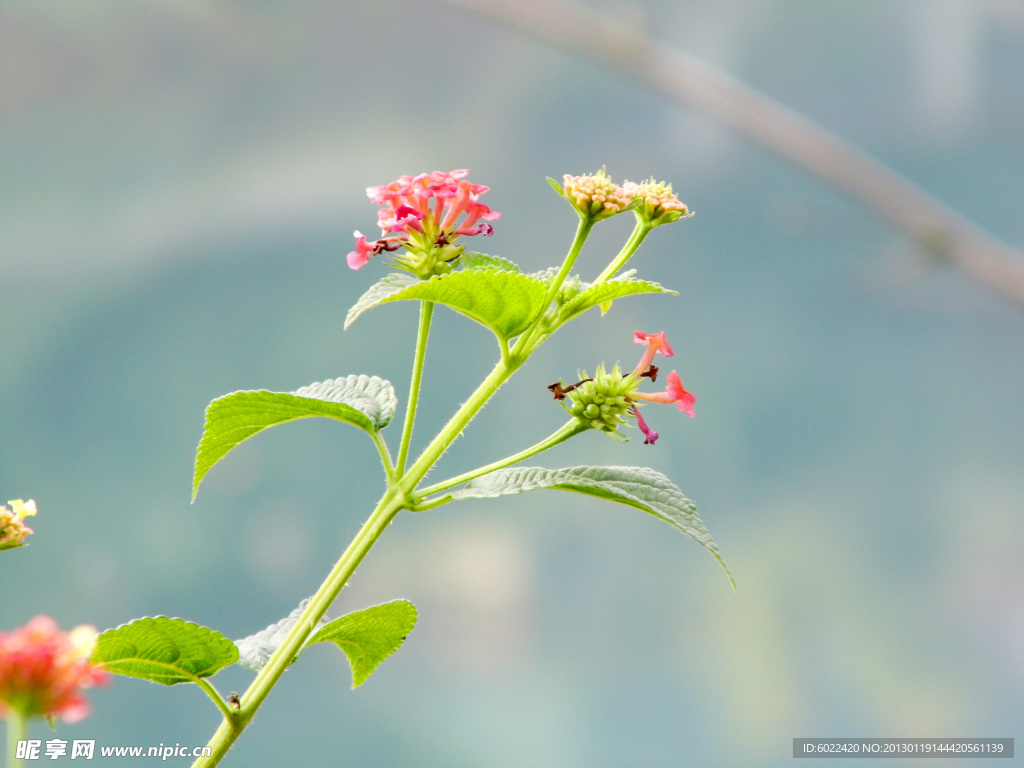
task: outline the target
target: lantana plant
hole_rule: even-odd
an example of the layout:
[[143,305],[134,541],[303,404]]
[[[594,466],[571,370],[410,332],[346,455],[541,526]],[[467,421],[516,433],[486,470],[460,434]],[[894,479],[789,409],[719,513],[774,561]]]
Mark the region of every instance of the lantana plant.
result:
[[[695,397],[686,390],[676,370],[664,377],[664,391],[649,391],[660,373],[653,360],[675,355],[663,331],[634,333],[634,341],[644,349],[632,371],[598,364],[592,377],[581,371],[573,384],[561,379],[536,395],[566,409],[567,421],[551,435],[503,459],[429,485],[423,480],[493,395],[559,328],[596,308],[606,313],[616,300],[638,294],[675,293],[623,269],[652,229],[691,215],[667,184],[654,182],[616,184],[603,170],[593,175],[565,176],[562,184],[548,180],[579,216],[576,234],[561,265],[529,274],[511,260],[466,249],[469,239],[490,236],[500,215],[481,200],[489,188],[469,181],[465,170],[410,175],[366,191],[378,208],[379,238],[369,238],[358,232],[347,262],[354,271],[382,263],[393,269],[370,287],[347,313],[345,329],[375,307],[399,301],[420,302],[419,324],[402,426],[396,448],[384,436],[399,406],[394,386],[375,375],[352,374],[298,388],[294,392],[239,391],[210,402],[195,462],[193,499],[205,475],[223,457],[253,435],[275,425],[308,417],[325,417],[365,432],[379,454],[382,467],[381,499],[317,591],[288,616],[249,637],[234,642],[218,632],[177,618],[141,618],[101,634],[92,659],[113,673],[169,685],[190,682],[201,686],[220,711],[223,720],[210,741],[211,755],[197,759],[195,766],[216,766],[246,727],[284,672],[312,643],[333,642],[348,656],[356,688],[407,639],[417,620],[416,608],[401,599],[328,620],[325,614],[376,541],[402,512],[419,513],[461,500],[490,498],[542,489],[566,490],[627,505],[660,519],[697,541],[725,568],[718,548],[689,500],[671,480],[650,468],[625,466],[574,466],[556,469],[515,466],[569,439],[594,430],[622,441],[634,421],[648,445],[660,439],[640,411],[652,403],[675,404],[681,412],[693,417]],[[439,304],[491,330],[497,345],[495,366],[416,458],[409,455],[433,313]],[[572,272],[594,226],[602,220],[632,211],[637,224],[619,253],[590,283]],[[234,662],[257,672],[245,693],[222,696],[208,678]],[[667,413],[656,420],[663,431],[671,426]]]

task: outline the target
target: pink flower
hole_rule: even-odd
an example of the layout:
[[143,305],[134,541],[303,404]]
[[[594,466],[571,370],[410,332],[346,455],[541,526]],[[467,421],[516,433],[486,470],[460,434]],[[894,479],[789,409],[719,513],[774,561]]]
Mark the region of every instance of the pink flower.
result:
[[488,222],[500,218],[500,214],[478,200],[490,188],[472,183],[464,178],[469,170],[461,169],[448,172],[437,171],[416,176],[402,176],[397,181],[367,189],[367,196],[379,206],[378,221],[383,237],[370,244],[357,232],[356,250],[347,255],[349,266],[354,269],[362,268],[373,254],[405,248],[411,255],[398,258],[399,265],[418,273],[431,273],[439,263],[448,263],[461,254],[461,249],[452,245],[459,236],[492,235],[493,228]]
[[666,403],[675,403],[681,411],[691,417],[695,416],[694,407],[696,397],[684,388],[677,372],[672,370],[667,377],[667,386],[666,391],[652,394],[639,392],[632,393],[631,397],[651,402]]
[[374,251],[373,247],[367,244],[365,237],[358,230],[353,233],[357,239],[355,251],[351,252],[347,255],[347,262],[351,269],[358,269],[368,263]]
[[641,415],[639,408],[634,405],[632,409],[633,414],[637,420],[637,426],[642,431],[645,436],[644,444],[654,445],[659,437],[659,433],[653,431],[647,424]]
[[67,633],[60,632],[55,622],[47,616],[37,616],[24,627],[9,633],[0,633],[0,715],[5,715],[8,708],[16,710],[24,717],[43,716],[50,720],[60,717],[69,723],[79,721],[89,713],[88,703],[81,693],[81,689],[107,682],[108,674],[102,667],[89,661],[98,635],[95,628],[83,625]]
[[[674,370],[666,376],[667,386],[663,392],[647,393],[634,390],[629,395],[629,399],[634,401],[638,400],[668,404],[675,403],[680,410],[692,418],[695,414],[694,409],[696,398],[684,388],[677,372]],[[674,352],[668,343],[663,332],[652,334],[636,331],[634,335],[634,341],[639,344],[646,344],[647,348],[632,375],[638,381],[643,378],[650,378],[652,382],[657,379],[658,368],[650,364],[657,353],[669,357],[674,356]],[[654,444],[660,435],[651,429],[641,415],[638,404],[634,403],[632,411],[637,420],[637,426],[645,434],[645,444]]]
[[[634,341],[638,344],[647,344],[647,348],[634,372],[635,376],[639,377],[645,372],[657,353],[667,357],[674,356],[674,352],[666,340],[664,332],[653,334],[648,334],[641,331],[634,331]],[[657,368],[651,378],[655,381]]]

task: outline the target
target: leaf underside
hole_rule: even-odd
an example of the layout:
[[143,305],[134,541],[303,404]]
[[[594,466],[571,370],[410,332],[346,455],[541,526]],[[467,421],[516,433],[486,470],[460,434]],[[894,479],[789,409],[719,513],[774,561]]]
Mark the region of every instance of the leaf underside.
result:
[[[281,644],[290,630],[297,622],[302,613],[310,602],[310,597],[301,602],[288,616],[258,632],[245,638],[235,641],[239,654],[238,664],[256,672],[260,671],[266,664],[273,653]],[[316,625],[317,629],[326,625],[327,621],[322,618]]]
[[524,491],[542,489],[554,489],[571,491],[622,503],[644,511],[668,523],[697,542],[711,553],[725,570],[734,588],[735,583],[715,542],[700,519],[696,507],[668,477],[654,470],[644,467],[609,466],[605,467],[578,466],[554,470],[535,467],[522,467],[499,470],[471,481],[464,487],[451,492],[453,499],[489,498],[520,493]]
[[165,686],[185,682],[195,682],[199,678],[209,677],[238,659],[238,650],[230,639],[213,630],[178,618],[149,617],[139,619],[100,634],[91,661],[102,663],[111,673],[145,679]]
[[372,434],[389,425],[397,407],[397,400],[391,383],[374,376],[352,375],[309,385],[291,393],[270,392],[265,390],[235,392],[212,401],[207,408],[202,439],[197,450],[193,484],[193,500],[204,476],[218,461],[239,444],[266,428],[289,421],[316,416],[332,418],[358,427]]

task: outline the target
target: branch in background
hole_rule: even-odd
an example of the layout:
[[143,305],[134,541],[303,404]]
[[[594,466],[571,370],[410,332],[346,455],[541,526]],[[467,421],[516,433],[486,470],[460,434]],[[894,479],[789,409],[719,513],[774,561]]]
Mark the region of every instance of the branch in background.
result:
[[920,249],[955,266],[982,285],[1024,307],[1024,262],[1019,253],[863,152],[850,145],[804,117],[784,107],[698,59],[570,0],[445,0],[451,4],[472,10],[566,49],[629,72],[679,104],[694,109],[813,174],[831,186],[840,189],[910,235]]

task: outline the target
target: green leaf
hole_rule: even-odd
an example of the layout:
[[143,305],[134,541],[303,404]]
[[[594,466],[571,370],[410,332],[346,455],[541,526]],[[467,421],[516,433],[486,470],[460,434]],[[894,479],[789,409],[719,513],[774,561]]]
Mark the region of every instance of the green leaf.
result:
[[303,387],[293,393],[280,393],[263,390],[234,392],[212,401],[207,408],[203,434],[196,456],[193,487],[193,501],[202,479],[212,466],[240,443],[266,428],[297,419],[317,416],[333,418],[373,433],[387,426],[397,407],[397,400],[391,383],[374,376],[352,375]]
[[724,568],[734,588],[735,582],[724,561],[716,544],[699,517],[696,507],[668,477],[649,468],[616,466],[600,467],[579,466],[553,470],[534,467],[524,467],[499,470],[475,479],[462,488],[451,492],[453,499],[488,498],[514,494],[537,489],[556,489],[572,491],[626,504],[648,513],[668,523],[706,548]]
[[564,306],[562,310],[566,322],[595,306],[601,306],[602,314],[606,312],[613,300],[625,296],[646,293],[665,293],[679,295],[674,291],[663,287],[658,283],[627,278],[619,278],[606,281],[588,287]]
[[[278,648],[310,602],[310,598],[306,598],[288,616],[260,631],[245,638],[235,641],[239,654],[238,664],[253,671],[258,672],[266,665],[274,651]],[[323,618],[317,623],[315,628],[326,626],[327,620]]]
[[102,663],[109,671],[115,674],[140,678],[165,685],[172,685],[184,682],[196,682],[200,678],[208,677],[238,660],[238,650],[228,638],[213,630],[178,618],[146,617],[100,633],[91,661]]
[[494,269],[504,271],[519,272],[523,271],[515,263],[507,259],[501,257],[474,252],[466,251],[459,257],[458,262],[461,267],[465,270],[478,269]]
[[419,282],[414,276],[404,273],[391,273],[384,277],[365,292],[347,312],[344,328],[346,331],[360,315],[410,286]]
[[547,288],[542,280],[516,272],[487,269],[475,269],[438,276],[405,287],[379,299],[373,305],[402,300],[425,300],[442,304],[488,327],[500,338],[506,340],[523,332],[544,308]]
[[329,623],[318,631],[309,641],[307,645],[319,642],[333,642],[344,652],[348,659],[353,673],[353,688],[360,686],[383,661],[398,649],[416,624],[417,611],[411,602],[398,600],[351,613]]

